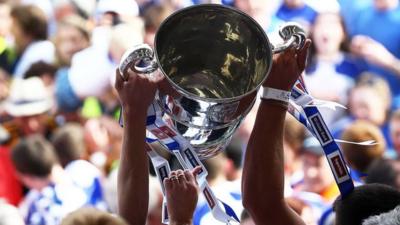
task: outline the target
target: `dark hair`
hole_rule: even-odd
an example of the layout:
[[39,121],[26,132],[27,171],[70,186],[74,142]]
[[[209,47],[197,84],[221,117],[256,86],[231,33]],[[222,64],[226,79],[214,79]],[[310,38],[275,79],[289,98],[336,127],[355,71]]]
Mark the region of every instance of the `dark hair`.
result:
[[11,17],[16,21],[23,31],[23,32],[34,40],[46,40],[48,35],[48,25],[46,16],[43,11],[39,8],[33,5],[23,5],[14,7],[11,11]]
[[79,124],[69,123],[71,124],[67,124],[56,130],[52,137],[52,142],[54,146],[55,151],[62,166],[65,167],[69,163],[74,160],[80,159],[86,151],[86,146],[84,140],[84,132],[82,126]]
[[20,173],[40,177],[45,177],[50,175],[52,168],[57,162],[56,156],[53,148],[51,144],[40,135],[31,135],[31,136],[21,139],[17,145],[13,149],[11,155],[12,160],[16,168]]
[[54,78],[57,69],[54,65],[47,63],[43,61],[38,61],[40,62],[33,63],[25,73],[24,76],[25,79],[32,77],[41,77],[46,74],[53,78]]
[[382,213],[387,212],[393,209],[400,204],[400,192],[393,188],[389,186],[380,184],[368,184],[356,187],[349,195],[344,198],[339,197],[334,204],[334,210],[336,213],[336,225],[361,225],[363,220],[364,220],[371,216],[378,215]]
[[224,152],[225,156],[233,162],[235,169],[239,169],[242,168],[242,161],[243,153],[242,148],[243,144],[241,140],[238,138],[233,138],[226,148]]
[[399,176],[396,171],[393,167],[393,164],[396,163],[394,160],[388,159],[378,159],[373,162],[369,168],[367,172],[368,175],[366,179],[366,183],[378,183],[388,185],[394,188],[400,188],[397,184],[396,178]]

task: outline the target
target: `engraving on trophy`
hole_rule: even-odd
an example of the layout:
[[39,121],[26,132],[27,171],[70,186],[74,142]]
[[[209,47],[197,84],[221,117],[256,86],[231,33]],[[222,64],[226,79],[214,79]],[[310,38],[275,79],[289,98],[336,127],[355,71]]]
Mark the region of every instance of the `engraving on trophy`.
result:
[[230,118],[236,113],[239,103],[240,102],[236,101],[234,102],[223,104],[217,104],[211,107],[209,113],[209,117],[211,121],[218,122],[224,122],[229,121]]

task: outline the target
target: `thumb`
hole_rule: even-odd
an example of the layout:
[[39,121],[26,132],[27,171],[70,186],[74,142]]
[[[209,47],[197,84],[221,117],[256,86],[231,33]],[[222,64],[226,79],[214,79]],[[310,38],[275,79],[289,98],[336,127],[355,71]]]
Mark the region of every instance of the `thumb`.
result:
[[123,78],[119,70],[120,69],[116,69],[116,72],[115,77],[116,75],[115,84],[115,88],[116,90],[120,90],[122,88],[124,80],[123,82]]
[[304,45],[300,50],[298,55],[297,60],[298,67],[300,71],[300,74],[304,70],[306,65],[308,53],[309,48],[311,44],[311,40],[309,39],[307,39]]
[[202,171],[202,167],[200,166],[196,166],[191,172],[194,178],[194,179],[196,182],[197,184],[197,175],[201,173]]

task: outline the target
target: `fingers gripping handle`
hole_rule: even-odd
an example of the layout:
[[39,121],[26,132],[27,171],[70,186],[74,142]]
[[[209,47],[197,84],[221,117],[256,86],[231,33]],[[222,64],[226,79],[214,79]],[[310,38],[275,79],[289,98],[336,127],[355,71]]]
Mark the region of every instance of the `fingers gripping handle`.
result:
[[130,67],[134,72],[139,73],[149,74],[157,70],[158,66],[155,60],[154,59],[154,53],[150,46],[146,44],[141,44],[134,46],[126,51],[123,55],[119,66],[119,70],[121,75],[124,76],[124,75]]
[[298,23],[290,22],[288,23],[287,23],[279,29],[279,33],[280,37],[285,41],[283,43],[277,44],[272,46],[272,50],[273,54],[282,52],[291,47],[294,47],[298,49],[302,48],[305,43],[306,37],[305,32]]

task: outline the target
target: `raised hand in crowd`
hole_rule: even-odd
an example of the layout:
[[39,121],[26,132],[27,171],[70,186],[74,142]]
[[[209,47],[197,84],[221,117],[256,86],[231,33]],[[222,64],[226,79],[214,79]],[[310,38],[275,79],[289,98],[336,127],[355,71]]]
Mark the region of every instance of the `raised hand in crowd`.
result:
[[[304,224],[300,217],[285,203],[283,194],[284,188],[283,133],[283,128],[286,111],[287,103],[268,99],[263,99],[260,104],[255,124],[246,150],[242,182],[243,200],[243,204],[253,218],[256,224],[268,224],[279,225]],[[263,86],[284,91],[289,91],[301,74],[305,66],[308,51],[311,41],[307,40],[303,48],[299,50],[292,49],[275,56],[272,69],[266,81]]]
[[119,215],[127,221],[131,225],[142,225],[146,223],[149,197],[148,164],[148,160],[145,149],[145,126],[147,110],[154,98],[157,87],[157,83],[162,79],[158,76],[149,76],[136,73],[129,69],[122,77],[119,71],[116,72],[116,80],[115,87],[118,93],[123,109],[123,119],[124,131],[122,148],[120,160],[120,167],[118,177],[118,200]]
[[183,171],[182,170],[172,171],[169,177],[164,180],[164,184],[166,192],[167,205],[169,216],[170,221],[170,225],[188,225],[192,224],[192,219],[195,208],[197,203],[198,197],[198,185],[196,181],[196,176],[202,168],[197,167],[191,171],[187,170]]
[[363,58],[368,61],[368,62],[392,71],[400,76],[400,60],[395,57],[388,49],[386,49],[384,45],[367,36],[357,35],[351,41],[351,51],[355,54]]

